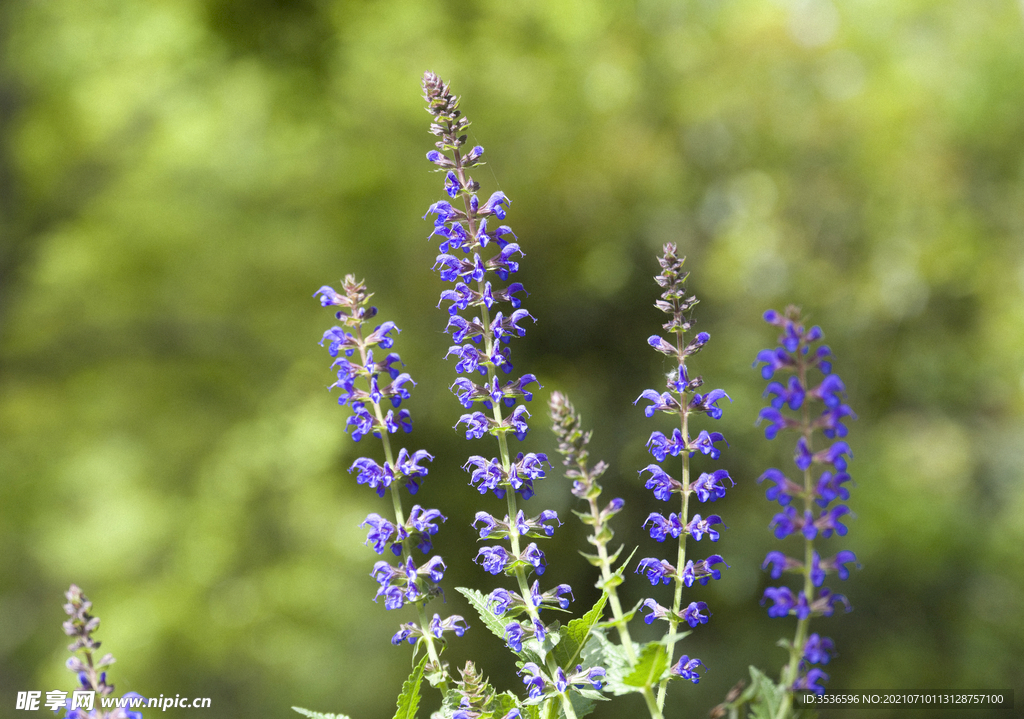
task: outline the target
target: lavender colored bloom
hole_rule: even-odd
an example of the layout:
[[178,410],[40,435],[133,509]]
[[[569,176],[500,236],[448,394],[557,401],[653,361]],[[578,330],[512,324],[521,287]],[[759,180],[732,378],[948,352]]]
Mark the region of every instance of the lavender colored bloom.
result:
[[728,569],[729,567],[720,555],[712,555],[706,559],[695,562],[689,559],[681,574],[681,579],[686,587],[690,587],[695,581],[702,585],[706,585],[709,580],[713,579],[717,580],[721,578],[721,570],[711,568],[717,564],[724,564]]
[[780,411],[785,405],[795,411],[801,408],[806,392],[797,377],[791,376],[785,386],[778,382],[773,382],[768,385],[763,396],[776,395],[771,401],[772,407]]
[[762,569],[767,569],[771,564],[772,568],[770,576],[774,579],[780,578],[783,572],[801,568],[803,563],[785,556],[782,552],[774,551],[768,553],[762,565]]
[[795,421],[788,418],[778,410],[772,407],[767,407],[760,410],[758,417],[758,424],[763,420],[769,423],[765,430],[765,435],[766,439],[771,440],[775,438],[780,431],[797,426]]
[[496,536],[505,536],[508,530],[508,526],[506,522],[501,522],[486,512],[480,511],[476,513],[474,521],[471,526],[477,529],[477,524],[481,525],[478,530],[481,539],[491,538],[492,534]]
[[397,646],[404,642],[407,642],[412,645],[416,643],[418,637],[422,636],[422,632],[418,625],[411,623],[407,623],[400,626],[399,631],[391,638],[391,643]]
[[845,565],[851,563],[859,568],[860,566],[853,552],[846,550],[838,552],[836,556],[829,560],[822,562],[822,567],[828,572],[835,571],[841,580],[846,580],[849,576],[849,570]]
[[823,684],[829,680],[829,675],[822,671],[816,668],[810,668],[806,674],[798,678],[792,687],[793,691],[809,691],[819,696],[824,694],[825,690]]
[[660,583],[665,584],[670,583],[675,575],[676,571],[675,567],[666,561],[655,558],[643,558],[634,573],[646,572],[648,578],[652,585],[656,585]]
[[363,457],[356,460],[349,469],[349,473],[358,470],[357,483],[366,484],[377,492],[378,496],[383,496],[385,490],[394,479],[394,473],[390,465],[379,466],[373,459]]
[[546,626],[537,618],[532,620],[533,634],[534,638],[539,642],[543,642],[546,636]]
[[816,633],[809,636],[804,648],[803,660],[809,664],[827,664],[835,654],[835,648],[833,642],[828,637],[822,637]]
[[668,501],[673,493],[681,491],[682,487],[681,483],[671,478],[659,465],[651,464],[639,472],[641,474],[646,471],[651,473],[651,477],[646,480],[645,487],[652,490],[656,498],[663,501]]
[[667,518],[657,513],[651,513],[643,525],[646,529],[648,523],[652,523],[649,531],[652,538],[660,542],[664,542],[669,535],[677,539],[683,530],[677,514],[673,513]]
[[708,616],[700,613],[703,611],[705,612],[709,609],[705,602],[702,601],[698,602],[691,602],[683,611],[681,615],[683,620],[687,622],[692,629],[699,624],[706,624],[708,621]]
[[493,575],[501,574],[504,570],[511,558],[503,546],[494,546],[492,547],[484,547],[480,549],[477,556],[474,561],[481,565],[486,571]]
[[449,631],[453,632],[460,638],[469,628],[463,617],[456,614],[442,620],[438,614],[434,614],[430,624],[430,631],[438,639],[442,638],[443,632]]
[[731,478],[726,470],[716,470],[715,472],[709,473],[702,473],[698,479],[691,487],[696,494],[700,502],[714,501],[725,496],[726,491],[723,481],[728,480],[734,484]]
[[[522,670],[518,673],[522,676],[523,672],[527,672],[527,676],[523,678],[523,682],[528,689],[528,693],[531,698],[538,698],[544,695],[545,687],[545,683],[541,669],[535,662],[528,662],[523,665]],[[506,628],[506,633],[508,632],[508,628]],[[521,651],[521,648],[516,651]]]
[[769,501],[777,501],[781,506],[785,507],[789,505],[794,497],[802,493],[803,488],[791,481],[778,469],[771,468],[765,471],[757,480],[758,484],[767,479],[775,483],[775,486],[768,489],[766,493],[766,498]]
[[[382,554],[391,542],[391,538],[396,535],[398,531],[394,524],[376,513],[372,513],[359,525],[360,527],[369,526],[369,529],[366,544],[370,545],[377,554]],[[399,549],[400,554],[400,545],[396,545]]]
[[850,474],[843,472],[834,472],[823,471],[817,482],[816,491],[817,497],[814,501],[821,507],[826,507],[833,501],[837,499],[849,500],[850,496],[849,492],[842,484],[851,480]]
[[720,456],[720,450],[714,446],[715,443],[725,441],[723,435],[718,432],[709,432],[702,430],[696,439],[689,443],[686,447],[690,451],[691,457],[696,451],[709,456],[713,459],[718,459]]
[[668,392],[660,393],[652,389],[645,390],[634,402],[634,405],[642,399],[646,399],[653,404],[644,410],[647,417],[653,417],[656,412],[661,411],[671,413],[677,413],[680,409],[678,401]]
[[519,622],[513,622],[505,626],[505,636],[507,644],[512,650],[518,653],[522,651],[522,642],[524,634],[522,627]]
[[534,567],[534,571],[539,575],[543,574],[546,568],[545,559],[544,555],[535,543],[530,543],[524,551],[522,555],[521,559]]
[[487,597],[487,603],[493,613],[497,616],[501,616],[508,611],[515,601],[518,595],[503,588],[499,588],[492,591]]
[[[663,462],[668,455],[677,456],[685,449],[687,449],[687,444],[679,429],[674,429],[671,438],[666,437],[661,431],[653,431],[647,443],[648,449],[658,462]],[[710,434],[707,439],[710,441]],[[718,433],[714,433],[717,435],[722,436]]]
[[644,620],[646,624],[651,624],[657,619],[667,619],[670,610],[658,604],[654,599],[648,598],[643,601],[642,606],[651,611],[651,614],[645,616]]
[[703,666],[701,661],[696,658],[692,659],[687,655],[682,655],[677,663],[671,668],[670,672],[690,681],[695,684],[699,683],[700,677],[698,671],[699,667]]
[[703,395],[695,393],[689,404],[689,408],[693,411],[702,412],[706,414],[713,419],[720,419],[723,413],[721,408],[717,407],[717,402],[722,399],[731,399],[722,389],[715,389]]
[[466,423],[466,439],[476,438],[477,439],[482,438],[490,430],[490,419],[481,412],[478,411],[471,414],[463,414],[455,426]]
[[701,518],[700,514],[695,514],[686,528],[686,532],[693,537],[695,541],[700,541],[704,534],[708,535],[710,541],[717,542],[720,536],[718,531],[711,526],[722,523],[720,515],[711,515],[704,519]]

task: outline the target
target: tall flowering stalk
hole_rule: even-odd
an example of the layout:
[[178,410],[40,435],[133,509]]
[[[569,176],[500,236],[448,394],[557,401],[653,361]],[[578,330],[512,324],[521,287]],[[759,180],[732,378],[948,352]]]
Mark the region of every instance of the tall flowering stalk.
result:
[[[763,319],[781,330],[778,347],[761,351],[757,356],[763,378],[770,381],[777,372],[790,374],[787,382],[771,381],[764,394],[772,397],[770,406],[760,410],[759,421],[766,422],[765,435],[769,441],[785,430],[798,434],[794,459],[799,474],[795,482],[778,469],[770,468],[757,480],[772,483],[766,494],[768,500],[777,502],[783,509],[770,520],[775,536],[782,541],[792,536],[802,540],[802,550],[796,558],[775,550],[767,554],[762,568],[771,570],[771,577],[778,580],[784,573],[796,575],[801,587],[795,592],[787,586],[767,588],[761,603],[772,601],[767,613],[772,617],[797,616],[797,626],[793,641],[786,643],[790,657],[779,682],[785,693],[776,715],[780,719],[791,711],[794,691],[809,691],[822,695],[828,675],[817,666],[827,664],[835,652],[832,640],[809,631],[811,617],[832,615],[838,603],[850,609],[847,599],[822,585],[829,573],[845,580],[849,575],[848,565],[857,563],[853,552],[843,550],[823,560],[814,542],[848,532],[841,519],[850,511],[846,505],[833,502],[849,500],[847,458],[852,456],[848,444],[840,438],[847,436],[846,419],[856,417],[845,401],[845,385],[832,371],[831,353],[827,345],[815,346],[823,337],[820,327],[805,328],[801,323],[799,310],[790,306],[783,315],[773,310],[766,312]],[[826,441],[820,448],[816,441],[819,431]]]
[[455,427],[465,426],[466,439],[479,439],[488,434],[497,439],[498,457],[470,456],[464,466],[471,475],[470,482],[481,494],[491,493],[506,504],[503,518],[485,511],[477,512],[473,524],[482,540],[507,540],[507,545],[482,546],[475,560],[491,575],[506,575],[515,581],[514,589],[497,588],[486,597],[487,608],[503,623],[502,635],[508,647],[520,656],[521,673],[531,700],[545,703],[551,712],[559,702],[565,717],[576,717],[568,691],[600,686],[601,668],[563,667],[551,651],[556,644],[539,612],[548,608],[566,609],[573,594],[565,583],[542,592],[539,579],[547,567],[545,555],[534,540],[550,538],[561,523],[555,511],[544,510],[530,517],[518,504],[534,495],[534,483],[545,477],[546,454],[510,450],[510,435],[524,441],[530,414],[523,403],[532,400],[532,386],[539,384],[534,374],[512,375],[510,339],[525,336],[525,320],[536,321],[520,303],[527,293],[521,283],[508,281],[518,270],[523,253],[510,227],[500,224],[511,201],[499,190],[481,203],[477,194],[480,185],[467,173],[480,163],[484,150],[479,145],[465,151],[467,120],[458,108],[459,100],[439,77],[427,72],[423,79],[424,98],[432,118],[430,132],[439,139],[426,157],[444,173],[444,189],[448,199],[431,204],[425,217],[434,215],[433,237],[439,238],[439,250],[434,267],[451,287],[440,294],[441,304],[448,303],[448,327],[453,343],[446,356],[456,358],[455,370],[463,375],[450,388],[465,409]]
[[[400,430],[411,431],[411,416],[407,409],[399,409],[402,401],[410,397],[409,386],[416,384],[408,373],[402,372],[399,354],[385,351],[391,349],[399,329],[392,321],[384,322],[368,332],[363,326],[377,314],[377,308],[368,304],[372,295],[350,274],[343,281],[340,293],[325,285],[316,292],[323,307],[338,307],[335,317],[342,323],[325,332],[321,341],[334,360],[338,380],[330,387],[340,389],[339,404],[352,410],[345,426],[355,442],[370,434],[381,440],[384,458],[383,464],[370,457],[359,457],[348,470],[357,473],[357,482],[374,490],[379,497],[391,496],[392,519],[371,512],[360,526],[368,527],[367,543],[379,556],[391,552],[398,560],[396,565],[382,559],[375,564],[371,574],[380,586],[373,601],[383,598],[385,609],[394,610],[412,603],[417,609],[418,621],[403,624],[391,640],[395,646],[405,641],[425,649],[429,662],[425,670],[432,681],[447,690],[447,671],[439,656],[444,644],[443,634],[450,631],[461,637],[467,627],[462,617],[455,615],[443,619],[437,614],[428,619],[425,603],[442,593],[438,585],[446,568],[441,556],[432,556],[420,565],[414,558],[414,550],[425,556],[432,551],[432,539],[445,517],[436,509],[425,509],[416,503],[406,513],[401,489],[414,496],[428,471],[421,463],[434,459],[426,450],[393,449],[391,436]],[[393,405],[385,413],[384,400]]]
[[[733,483],[725,469],[702,474],[694,481],[691,477],[690,459],[698,453],[717,460],[721,454],[717,444],[725,441],[722,433],[703,430],[691,437],[690,417],[703,414],[717,420],[723,414],[717,403],[728,395],[720,389],[699,393],[704,381],[699,375],[691,379],[686,362],[706,345],[711,336],[701,331],[688,341],[685,336],[692,329],[691,313],[698,300],[686,293],[685,282],[688,276],[674,244],[666,244],[659,262],[663,272],[654,279],[664,291],[655,306],[671,318],[662,326],[672,341],[655,334],[648,339],[649,346],[674,360],[667,379],[667,392],[646,389],[635,402],[645,399],[652,403],[644,409],[647,418],[662,413],[670,415],[678,423],[669,436],[658,430],[651,434],[647,446],[657,463],[652,463],[639,473],[647,476],[645,486],[652,490],[656,499],[667,502],[676,501],[678,510],[667,515],[651,512],[644,524],[653,539],[663,543],[670,537],[677,540],[676,564],[655,556],[641,559],[636,571],[645,572],[652,585],[673,584],[674,590],[671,608],[664,607],[651,597],[642,603],[649,612],[644,621],[663,620],[667,622],[666,649],[671,667],[670,676],[661,680],[657,700],[658,709],[663,710],[668,679],[673,676],[699,683],[701,661],[684,654],[673,666],[672,661],[680,625],[684,623],[693,628],[708,621],[708,606],[703,600],[684,604],[683,590],[697,583],[703,585],[722,576],[718,564],[728,567],[721,555],[715,554],[696,561],[687,558],[687,537],[699,541],[705,537],[717,543],[722,519],[717,513],[704,517],[699,514],[690,515],[690,501],[693,496],[701,503],[712,502],[725,496],[725,481]],[[661,466],[670,456],[681,458],[679,480]]]
[[[77,675],[82,692],[92,693],[87,699],[92,703],[87,707],[75,706],[74,696],[64,702],[64,719],[142,719],[142,713],[126,707],[119,707],[106,711],[97,706],[103,698],[111,696],[115,685],[108,683],[106,670],[116,661],[110,652],[98,658],[96,652],[102,644],[91,636],[100,625],[100,619],[90,613],[92,605],[78,586],[72,584],[65,594],[67,602],[62,608],[69,617],[63,624],[64,633],[75,640],[67,647],[72,656],[66,662],[66,667]],[[141,695],[130,691],[122,697],[142,700]]]

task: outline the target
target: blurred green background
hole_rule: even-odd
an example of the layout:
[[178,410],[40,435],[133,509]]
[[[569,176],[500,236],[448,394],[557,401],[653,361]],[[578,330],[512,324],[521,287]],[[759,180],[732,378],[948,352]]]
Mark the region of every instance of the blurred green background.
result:
[[[856,611],[814,623],[839,646],[829,689],[1016,689],[1019,707],[1024,692],[1024,5],[1008,0],[516,0],[47,1],[0,5],[0,711],[10,714],[17,690],[69,688],[61,593],[73,581],[94,601],[118,692],[212,697],[212,710],[168,710],[169,716],[286,717],[292,704],[364,718],[390,716],[411,656],[388,639],[412,615],[373,604],[372,555],[357,524],[382,504],[345,471],[371,444],[352,444],[328,386],[330,357],[316,343],[334,319],[310,295],[348,273],[367,279],[384,317],[403,328],[397,347],[418,385],[409,404],[417,427],[406,444],[438,455],[419,500],[450,517],[435,545],[449,563],[446,612],[465,612],[474,629],[445,654],[454,667],[475,656],[499,687],[521,689],[500,645],[466,609],[454,586],[495,587],[497,582],[474,564],[473,511],[500,508],[467,486],[465,456],[491,450],[451,429],[462,410],[447,389],[455,370],[441,359],[449,344],[424,212],[443,192],[424,155],[432,147],[418,83],[428,68],[451,81],[489,162],[478,174],[484,196],[499,188],[514,200],[508,219],[526,251],[521,273],[537,323],[513,348],[517,369],[540,375],[529,450],[554,452],[544,410],[550,389],[568,392],[595,430],[593,454],[612,463],[605,490],[628,501],[616,537],[643,556],[665,552],[638,528],[654,503],[636,475],[650,460],[642,445],[656,424],[630,403],[668,368],[644,341],[659,328],[655,254],[671,240],[687,255],[699,326],[714,338],[693,367],[734,399],[717,426],[731,442],[721,461],[738,485],[715,509],[729,526],[717,548],[732,566],[721,581],[692,591],[715,615],[682,649],[711,667],[699,685],[676,686],[671,717],[704,717],[753,662],[775,675],[786,656],[773,642],[792,633],[792,621],[768,619],[757,601],[767,581],[759,562],[777,544],[766,526],[773,512],[754,480],[768,466],[789,467],[790,438],[767,443],[754,425],[764,384],[750,363],[776,336],[760,313],[794,303],[824,328],[855,411],[851,534],[835,546],[853,549],[864,566],[842,587]],[[554,507],[570,519],[546,549],[551,581],[572,583],[580,612],[596,597],[567,483],[554,471],[532,507]],[[634,576],[624,591],[630,603],[651,594],[645,579]],[[643,706],[627,697],[604,717]]]

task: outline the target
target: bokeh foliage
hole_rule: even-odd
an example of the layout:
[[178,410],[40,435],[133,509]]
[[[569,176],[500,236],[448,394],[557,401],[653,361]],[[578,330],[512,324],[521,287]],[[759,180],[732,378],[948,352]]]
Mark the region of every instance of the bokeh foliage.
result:
[[[630,402],[666,369],[644,341],[658,326],[655,253],[668,240],[688,255],[699,325],[714,338],[694,366],[734,398],[718,427],[732,443],[721,462],[740,483],[718,511],[730,526],[718,548],[732,566],[720,583],[696,591],[715,616],[686,646],[712,669],[697,687],[677,687],[674,716],[704,716],[753,662],[774,675],[785,657],[773,642],[792,628],[758,608],[771,509],[753,480],[769,465],[789,466],[784,439],[768,445],[754,426],[762,386],[750,363],[774,338],[759,314],[794,302],[824,327],[859,419],[852,431],[855,514],[847,542],[865,566],[844,588],[856,611],[819,623],[838,645],[831,689],[1012,688],[1024,698],[1024,25],[1021,4],[1010,0],[525,0],[503,3],[465,0],[19,1],[0,5],[0,700],[10,707],[16,690],[71,688],[63,663],[61,591],[74,581],[93,599],[118,690],[211,697],[217,717],[289,716],[292,703],[362,717],[387,716],[409,665],[409,652],[387,644],[401,618],[372,603],[372,561],[357,524],[380,505],[344,471],[360,451],[342,432],[343,415],[327,393],[329,357],[315,344],[332,319],[309,295],[349,272],[367,279],[385,316],[404,328],[397,347],[416,381],[410,444],[438,454],[421,500],[450,516],[436,544],[451,568],[445,585],[493,586],[477,566],[470,520],[481,501],[459,466],[473,448],[451,429],[461,410],[446,388],[455,372],[439,360],[448,347],[424,211],[441,193],[424,155],[430,147],[418,81],[427,68],[452,81],[490,162],[477,179],[514,199],[509,218],[526,251],[522,275],[537,324],[515,350],[518,366],[569,394],[596,429],[593,453],[612,462],[606,490],[628,501],[616,527],[628,547],[652,544],[638,528],[653,502],[636,478],[651,425]],[[579,525],[569,520],[549,553],[551,575],[576,587],[579,611],[592,596]],[[478,630],[448,649],[453,666],[475,655],[499,684],[518,686],[493,638]],[[543,484],[542,501],[568,515],[571,498],[557,473]],[[543,419],[546,390],[536,399],[531,448],[553,450]],[[626,593],[635,601],[649,590],[637,576]]]

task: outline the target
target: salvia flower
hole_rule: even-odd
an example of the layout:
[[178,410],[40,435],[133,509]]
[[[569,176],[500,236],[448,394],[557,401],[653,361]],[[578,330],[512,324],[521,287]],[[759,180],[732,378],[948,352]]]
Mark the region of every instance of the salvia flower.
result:
[[[441,237],[434,266],[442,281],[454,285],[441,291],[439,307],[447,302],[447,327],[453,343],[447,352],[460,376],[450,386],[464,412],[455,426],[465,426],[466,439],[479,439],[488,433],[497,439],[497,456],[471,455],[464,465],[473,487],[482,494],[505,500],[507,511],[503,521],[488,512],[477,513],[473,524],[482,539],[506,539],[509,546],[487,546],[478,551],[476,560],[488,573],[513,577],[516,587],[491,596],[491,604],[497,613],[515,619],[506,624],[504,634],[507,646],[519,654],[528,640],[542,659],[549,662],[548,629],[539,614],[549,603],[533,599],[539,594],[530,588],[529,575],[541,576],[548,569],[544,553],[530,538],[550,538],[558,521],[554,512],[542,512],[533,520],[526,520],[517,503],[532,498],[536,482],[545,477],[548,460],[544,453],[514,452],[510,447],[510,435],[523,442],[527,434],[529,413],[521,402],[530,402],[539,383],[535,374],[513,375],[510,343],[524,336],[536,320],[522,304],[523,284],[512,281],[525,254],[510,227],[492,225],[505,219],[512,201],[501,191],[492,192],[483,203],[478,196],[480,185],[469,173],[484,157],[483,146],[465,150],[467,120],[458,108],[459,100],[434,73],[426,73],[423,80],[424,98],[432,118],[430,132],[438,139],[427,157],[444,175],[444,190],[448,198],[430,205],[426,216],[434,216],[432,237]],[[553,686],[567,716],[574,716],[566,692],[571,682],[564,683],[550,665],[546,680],[539,665],[531,661],[523,664],[530,696],[536,698]],[[560,600],[573,595],[566,584],[556,595]],[[513,618],[525,614],[524,621]]]
[[336,308],[335,318],[341,323],[325,332],[321,341],[335,359],[338,381],[330,387],[340,389],[339,403],[352,411],[345,425],[355,442],[370,434],[381,440],[384,461],[362,456],[349,466],[358,484],[365,484],[381,497],[390,492],[395,516],[389,518],[373,511],[359,526],[367,528],[366,544],[380,555],[388,550],[400,560],[395,566],[384,560],[376,562],[371,575],[379,585],[373,601],[381,600],[388,611],[410,604],[417,605],[420,623],[404,623],[392,639],[392,644],[423,642],[430,657],[432,678],[443,685],[446,673],[438,654],[446,630],[461,636],[467,627],[460,616],[428,620],[423,604],[441,593],[439,586],[447,566],[439,555],[418,562],[413,558],[413,549],[425,555],[433,549],[432,539],[445,519],[439,510],[415,505],[405,514],[400,489],[415,495],[428,471],[424,463],[434,459],[426,450],[399,449],[396,456],[390,437],[399,431],[411,432],[411,415],[407,409],[394,410],[411,397],[410,388],[416,385],[410,374],[400,370],[401,359],[397,353],[381,351],[391,349],[400,329],[390,320],[372,327],[366,324],[378,313],[364,284],[350,275],[344,278],[340,291],[325,285],[315,293],[323,307]]
[[[848,463],[853,454],[847,442],[835,438],[848,434],[842,420],[856,416],[845,403],[846,385],[832,371],[832,356],[830,348],[816,345],[824,336],[818,326],[807,328],[800,320],[799,310],[790,306],[785,313],[767,311],[763,319],[780,330],[778,347],[758,352],[754,367],[761,365],[762,378],[771,379],[778,373],[789,373],[788,379],[771,381],[764,392],[772,405],[761,410],[758,422],[765,422],[765,437],[771,440],[783,432],[792,431],[798,434],[793,455],[797,475],[791,478],[778,468],[767,469],[757,481],[770,481],[765,497],[783,507],[768,524],[780,541],[798,535],[804,545],[795,558],[776,550],[767,554],[763,566],[775,581],[787,573],[803,578],[802,587],[795,591],[788,586],[767,587],[761,601],[771,617],[797,617],[796,637],[790,645],[790,660],[783,672],[787,706],[792,704],[792,693],[800,690],[823,694],[828,675],[812,665],[828,663],[835,651],[831,639],[807,632],[811,617],[833,615],[837,602],[850,609],[846,598],[823,586],[829,573],[848,579],[850,563],[858,567],[854,553],[844,549],[830,558],[823,560],[814,543],[834,535],[845,536],[848,530],[842,520],[851,513],[847,505],[833,503],[850,499]],[[819,429],[826,440],[819,448],[814,443]]]
[[[691,435],[691,419],[702,414],[715,421],[723,415],[719,402],[730,398],[724,390],[697,391],[704,385],[701,377],[691,378],[686,362],[708,344],[711,335],[703,331],[687,338],[692,328],[692,311],[698,300],[686,292],[687,273],[683,271],[684,258],[678,256],[675,245],[667,244],[659,261],[662,272],[654,279],[664,291],[655,306],[670,317],[662,326],[667,334],[648,337],[648,346],[672,359],[666,390],[644,389],[634,404],[646,399],[645,416],[669,415],[677,424],[669,433],[659,430],[652,431],[646,446],[657,463],[649,465],[639,472],[658,501],[679,501],[678,512],[649,514],[644,524],[655,541],[664,542],[670,537],[678,541],[677,566],[664,559],[649,556],[640,560],[635,572],[645,573],[652,586],[673,584],[674,588],[672,607],[668,609],[653,599],[644,600],[643,605],[650,613],[644,618],[648,624],[659,618],[669,623],[667,645],[673,648],[681,623],[694,627],[709,621],[705,602],[683,603],[683,589],[721,577],[721,567],[728,566],[720,555],[715,554],[701,560],[686,559],[687,536],[698,542],[705,537],[717,543],[723,526],[721,516],[713,514],[704,518],[699,514],[690,515],[690,500],[694,497],[700,502],[712,502],[724,497],[732,480],[724,469],[705,472],[691,480],[691,459],[700,455],[716,461],[727,444],[722,433],[705,429]],[[698,683],[700,661],[684,655],[670,673]],[[664,704],[667,679],[659,684],[657,703],[659,712]],[[661,466],[671,458],[679,458],[674,471]]]

